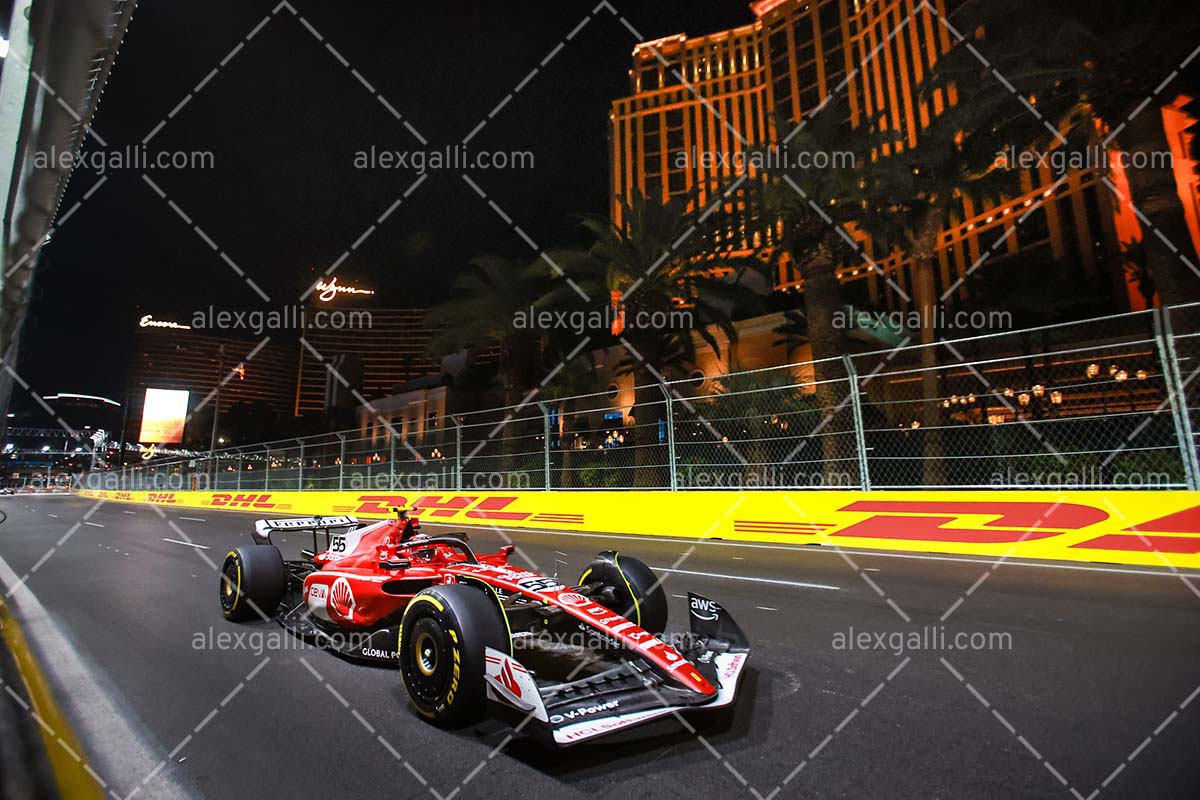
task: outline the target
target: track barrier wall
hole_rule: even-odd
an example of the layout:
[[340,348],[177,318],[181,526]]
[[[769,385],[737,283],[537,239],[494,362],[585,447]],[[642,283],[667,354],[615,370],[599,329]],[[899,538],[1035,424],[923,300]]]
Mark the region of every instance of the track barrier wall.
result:
[[466,492],[122,491],[76,490],[79,497],[181,508],[252,512],[267,516],[353,515],[367,520],[389,517],[393,507],[419,507],[419,517],[426,522],[497,529],[535,529],[835,547],[1200,569],[1200,491],[757,491]]

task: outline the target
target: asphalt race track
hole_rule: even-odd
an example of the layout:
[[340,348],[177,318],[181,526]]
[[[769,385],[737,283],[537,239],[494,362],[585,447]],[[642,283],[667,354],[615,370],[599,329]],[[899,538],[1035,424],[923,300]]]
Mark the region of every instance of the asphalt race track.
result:
[[[723,602],[745,630],[754,648],[740,703],[726,715],[693,715],[694,732],[671,720],[565,751],[545,751],[493,722],[452,732],[430,727],[409,708],[398,676],[390,670],[360,666],[304,646],[268,623],[236,625],[220,617],[215,569],[230,546],[248,543],[253,515],[101,503],[78,497],[0,497],[0,581],[110,796],[254,798],[292,796],[422,798],[766,798],[930,798],[1200,797],[1200,578],[1152,569],[1019,563],[798,548],[519,532],[513,562],[573,580],[595,552],[616,547],[663,569],[674,626],[687,624],[682,595],[691,590]],[[962,633],[997,644],[985,649],[912,649],[899,653],[896,639],[927,626],[936,640]],[[484,552],[505,543],[506,532],[471,532],[472,544]],[[865,632],[868,648],[845,646],[850,633]]]

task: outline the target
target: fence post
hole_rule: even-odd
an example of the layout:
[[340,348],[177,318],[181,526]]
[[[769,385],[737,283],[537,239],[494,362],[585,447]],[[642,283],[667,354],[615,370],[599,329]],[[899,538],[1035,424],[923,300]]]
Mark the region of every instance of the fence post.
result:
[[240,491],[242,487],[242,474],[244,467],[242,452],[239,449],[238,453],[237,466],[236,491]]
[[265,448],[264,485],[264,490],[269,490],[269,480],[271,456],[269,448]]
[[394,488],[396,483],[395,478],[395,462],[396,454],[395,441],[396,437],[394,428],[389,424],[388,428],[389,442],[389,488]]
[[859,391],[857,372],[849,355],[844,354],[842,358],[849,383],[853,422],[855,437],[855,446],[860,474],[860,488],[864,491],[870,491],[871,487],[863,421],[861,398]]
[[1169,307],[1158,307],[1154,309],[1154,330],[1169,404],[1171,408],[1177,440],[1188,489],[1193,490],[1200,488],[1200,465],[1197,458],[1194,435],[1187,406],[1186,396],[1171,328]]
[[463,436],[462,431],[462,424],[454,414],[449,416],[455,428],[455,449],[454,453],[455,463],[455,488],[460,491],[463,489],[463,480],[462,461],[461,457]]
[[298,439],[299,449],[299,463],[298,470],[297,491],[303,491],[303,479],[305,452],[305,443],[303,439]]
[[667,447],[669,476],[669,491],[678,491],[677,459],[674,420],[673,413],[673,401],[670,393],[665,383],[659,380],[658,385],[664,397],[666,416]]
[[542,414],[543,426],[543,490],[549,491],[551,487],[551,467],[550,438],[551,434],[550,411],[549,407],[541,400],[537,400],[536,403]]
[[340,433],[335,433],[339,440],[338,475],[338,491],[342,491],[344,483],[344,471],[346,451],[346,438],[344,434]]

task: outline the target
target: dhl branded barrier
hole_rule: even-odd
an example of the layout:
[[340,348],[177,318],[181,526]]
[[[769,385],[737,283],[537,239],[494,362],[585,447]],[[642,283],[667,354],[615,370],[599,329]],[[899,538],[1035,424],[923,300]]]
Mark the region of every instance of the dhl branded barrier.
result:
[[508,528],[532,528],[829,546],[1200,568],[1200,492],[1038,491],[796,492],[778,491],[659,492],[655,491],[584,492],[219,492],[137,492],[80,490],[77,494],[91,498],[192,508],[252,511],[268,514],[351,514],[365,518],[386,518],[393,506],[418,506],[420,518],[428,522]]

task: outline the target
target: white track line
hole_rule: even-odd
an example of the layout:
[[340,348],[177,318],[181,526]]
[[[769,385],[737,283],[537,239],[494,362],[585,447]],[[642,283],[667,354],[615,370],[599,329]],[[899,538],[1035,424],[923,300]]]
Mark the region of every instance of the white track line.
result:
[[102,524],[86,521],[85,524],[90,526],[102,528],[106,527]]
[[134,511],[122,510],[122,513],[128,514],[135,515],[138,513]]
[[206,520],[202,518],[189,517],[181,516],[177,519],[183,520],[199,522],[206,522]]
[[726,575],[722,574],[657,567],[650,567],[655,571],[660,572],[721,579],[789,586],[799,588],[807,588],[840,591],[842,587],[830,585],[756,577]]
[[[841,553],[873,557],[926,561],[937,561],[989,565],[1083,571],[1163,577],[1177,579],[1181,577],[1200,578],[1200,572],[1152,568],[1136,569],[1066,562],[1051,563],[1023,560],[1013,557],[1004,559],[981,557],[961,557],[920,553],[908,553],[828,546],[788,545],[703,539],[694,541],[699,546],[737,547],[783,551],[804,555],[831,555],[840,557]],[[673,543],[688,541],[688,537],[665,537],[633,534],[597,533],[489,526],[479,532],[484,534],[491,530],[513,533],[530,533],[543,535],[606,539],[612,538]],[[448,523],[422,522],[424,526],[454,527],[470,530],[481,526],[455,525]]]
[[209,546],[188,542],[163,537],[163,541],[191,547],[199,549],[210,549]]
[[[4,559],[0,556],[0,592],[5,587],[15,587],[10,600],[26,635],[38,654],[52,686],[70,701],[80,739],[96,746],[90,754],[99,758],[92,764],[101,772],[108,775],[150,775],[161,759],[159,742],[152,740],[145,720],[139,718],[128,698],[107,687],[107,682],[97,678],[94,660],[67,626],[61,627],[26,585],[19,583],[19,579]],[[184,780],[167,771],[154,787],[154,796],[166,800],[188,800],[195,795],[178,781]]]

